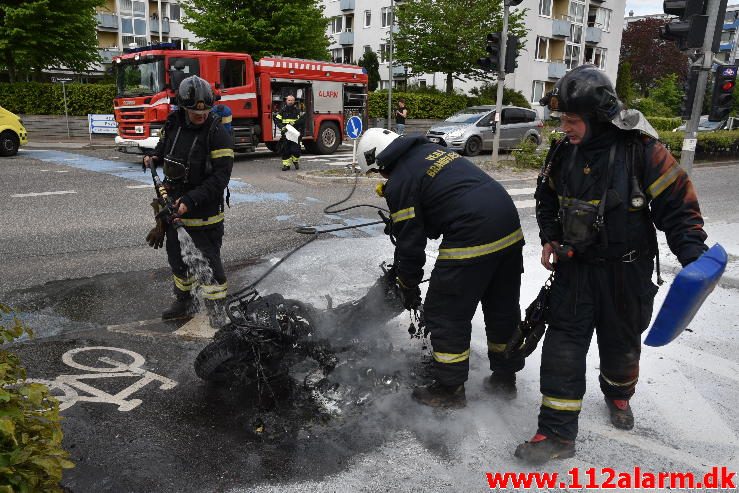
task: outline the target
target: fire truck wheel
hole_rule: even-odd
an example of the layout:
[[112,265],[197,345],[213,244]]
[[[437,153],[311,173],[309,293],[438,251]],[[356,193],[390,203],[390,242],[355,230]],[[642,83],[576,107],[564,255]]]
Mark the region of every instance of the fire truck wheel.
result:
[[332,154],[337,150],[341,143],[341,134],[338,125],[334,122],[323,122],[320,127],[317,140],[315,144],[315,149],[317,154]]
[[4,156],[6,157],[13,156],[17,154],[20,143],[19,139],[15,133],[9,130],[6,130],[0,134],[0,156]]

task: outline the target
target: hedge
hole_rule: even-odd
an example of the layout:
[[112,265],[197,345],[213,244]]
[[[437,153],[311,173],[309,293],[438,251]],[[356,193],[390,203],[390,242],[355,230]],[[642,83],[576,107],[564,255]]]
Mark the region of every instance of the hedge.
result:
[[[739,130],[725,131],[699,132],[697,136],[696,155],[735,154],[739,152]],[[682,144],[684,136],[684,132],[665,132],[660,134],[660,139],[671,152],[678,157],[682,149]]]
[[681,125],[682,125],[683,121],[680,117],[666,117],[648,116],[647,119],[654,128],[656,130],[660,132],[668,131],[670,132]]
[[[64,105],[62,84],[37,83],[33,82],[23,82],[21,83],[0,83],[0,105],[12,112],[17,114],[64,115]],[[71,83],[66,85],[67,105],[69,114],[83,116],[90,113],[99,114],[113,114],[113,100],[116,94],[116,86],[111,84],[89,84]]]
[[[445,119],[466,107],[485,104],[495,104],[492,100],[486,97],[470,96],[456,94],[412,92],[401,92],[393,91],[393,108],[395,108],[398,99],[403,99],[408,110],[409,119]],[[370,92],[368,106],[370,118],[387,118],[387,90]],[[506,90],[503,103],[524,106],[520,101],[526,102],[520,94],[513,91]]]

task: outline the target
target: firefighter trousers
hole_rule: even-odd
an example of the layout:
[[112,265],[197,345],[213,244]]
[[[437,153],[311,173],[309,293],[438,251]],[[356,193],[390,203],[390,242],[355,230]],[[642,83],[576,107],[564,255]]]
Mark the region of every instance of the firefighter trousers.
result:
[[207,228],[201,227],[185,228],[192,239],[195,246],[202,253],[213,273],[212,280],[198,279],[200,273],[190,272],[187,265],[183,260],[181,247],[176,228],[169,226],[166,233],[166,248],[169,264],[172,270],[175,288],[175,292],[179,298],[190,295],[193,289],[197,287],[201,290],[204,299],[214,300],[225,299],[227,292],[227,281],[220,253],[224,231],[224,224],[223,221]]
[[282,163],[283,167],[288,167],[294,165],[298,163],[301,155],[301,149],[300,144],[286,139],[282,143],[281,147]]
[[480,302],[484,317],[490,367],[491,371],[517,372],[524,367],[524,358],[506,359],[501,356],[507,342],[520,321],[520,309],[519,302],[521,275],[523,270],[522,245],[517,244],[495,254],[489,255],[476,263],[456,265],[450,262],[437,263],[432,273],[424,307],[424,314],[430,334],[433,351],[433,373],[437,382],[449,386],[462,384],[468,379],[471,332],[471,321]]
[[554,435],[569,440],[574,440],[578,432],[578,419],[586,386],[586,358],[593,332],[596,331],[600,362],[600,389],[607,398],[628,400],[634,393],[638,378],[642,333],[647,327],[651,319],[654,297],[657,290],[651,279],[654,264],[652,258],[637,258],[634,262],[614,261],[586,262],[572,261],[559,263],[551,289],[549,326],[543,342],[540,375],[542,399],[538,421],[538,432],[548,436]]

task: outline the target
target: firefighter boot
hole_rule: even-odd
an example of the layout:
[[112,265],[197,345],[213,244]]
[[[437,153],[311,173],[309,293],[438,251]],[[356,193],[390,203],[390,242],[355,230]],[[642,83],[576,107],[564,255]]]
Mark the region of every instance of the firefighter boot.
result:
[[299,170],[299,159],[301,158],[293,156],[292,158],[293,164],[295,170]]
[[288,165],[283,165],[281,169],[283,170],[281,171],[288,171],[290,170],[290,166]]
[[515,372],[504,372],[498,371],[493,373],[484,380],[484,388],[493,394],[498,395],[508,400],[512,400],[516,398],[517,394],[516,381],[516,376]]
[[191,317],[192,313],[192,296],[188,293],[176,292],[176,297],[169,308],[164,311],[161,316],[163,320],[179,319],[180,318]]
[[570,458],[575,455],[575,446],[574,441],[565,440],[555,437],[550,437],[537,433],[531,440],[519,445],[516,449],[514,455],[531,465],[540,465],[545,463],[552,459],[559,459]]
[[612,399],[608,397],[604,397],[610,413],[610,418],[613,425],[617,428],[627,430],[633,429],[634,425],[634,418],[632,410],[628,400],[616,399]]
[[466,406],[466,402],[465,389],[463,384],[459,385],[446,386],[436,382],[426,386],[418,387],[413,390],[412,395],[413,399],[420,403],[433,407],[450,408],[462,408]]

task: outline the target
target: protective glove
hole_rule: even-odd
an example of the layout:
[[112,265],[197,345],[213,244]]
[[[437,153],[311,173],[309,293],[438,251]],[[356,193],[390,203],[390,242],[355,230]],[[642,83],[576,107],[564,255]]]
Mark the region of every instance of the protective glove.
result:
[[398,288],[400,295],[401,301],[405,309],[410,310],[416,310],[421,306],[422,302],[420,289],[418,285],[408,286],[403,283],[400,278],[397,278]]
[[163,220],[157,219],[155,227],[150,230],[146,237],[146,240],[150,247],[152,247],[155,249],[162,248],[164,243],[166,227]]

